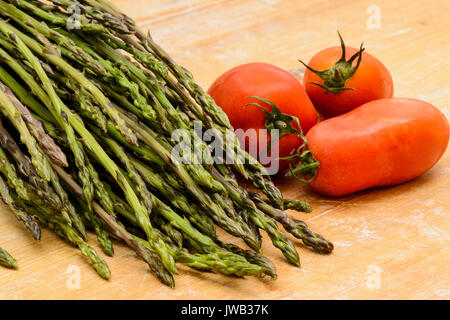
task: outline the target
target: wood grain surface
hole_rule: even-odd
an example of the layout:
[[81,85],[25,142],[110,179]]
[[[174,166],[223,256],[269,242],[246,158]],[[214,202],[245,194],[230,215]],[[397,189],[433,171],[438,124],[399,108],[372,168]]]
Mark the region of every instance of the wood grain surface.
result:
[[[236,279],[215,274],[205,274],[180,266],[180,275],[176,276],[176,289],[170,289],[160,284],[131,250],[117,243],[115,258],[104,257],[112,271],[111,281],[105,281],[98,277],[78,251],[45,230],[42,242],[34,242],[5,206],[0,208],[0,245],[16,257],[20,265],[19,271],[0,270],[0,298],[11,299],[450,299],[450,196],[450,151],[433,169],[413,181],[394,187],[376,189],[337,199],[320,197],[295,181],[276,181],[287,197],[308,199],[315,209],[310,215],[290,213],[307,221],[311,228],[335,242],[335,251],[330,256],[314,254],[296,241],[303,267],[299,269],[288,264],[265,236],[263,251],[276,265],[279,276],[275,281],[254,278]],[[219,74],[238,64],[255,61],[267,62],[301,73],[298,57],[307,60],[320,49],[337,44],[336,29],[340,30],[348,45],[358,46],[363,40],[367,50],[385,63],[393,74],[396,97],[414,97],[428,101],[450,116],[450,38],[449,1],[393,0],[364,1],[340,0],[333,1],[265,0],[114,0],[116,4],[145,29],[151,29],[153,36],[175,59],[192,71],[199,83],[206,88]],[[380,29],[373,29],[369,19],[373,8],[381,10]],[[70,281],[73,270],[80,270],[81,281],[79,288]],[[90,234],[90,243],[98,249],[94,237]]]

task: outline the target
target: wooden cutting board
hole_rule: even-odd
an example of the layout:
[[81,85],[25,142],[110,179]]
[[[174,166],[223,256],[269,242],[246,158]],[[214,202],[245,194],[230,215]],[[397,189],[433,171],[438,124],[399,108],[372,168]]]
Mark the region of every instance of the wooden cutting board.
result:
[[[215,274],[205,274],[180,266],[180,275],[176,276],[176,289],[170,289],[160,284],[128,248],[117,243],[115,258],[105,258],[113,272],[110,282],[100,279],[76,250],[45,230],[41,243],[34,242],[5,206],[0,208],[0,246],[10,251],[19,260],[19,271],[0,270],[0,298],[7,299],[341,299],[450,299],[449,265],[450,261],[450,151],[432,170],[411,182],[394,187],[371,190],[340,199],[325,198],[312,193],[308,188],[292,180],[277,182],[287,197],[308,199],[315,208],[311,215],[291,213],[294,217],[306,220],[312,229],[335,242],[335,251],[330,256],[314,254],[294,239],[301,257],[302,269],[289,265],[265,237],[263,252],[276,264],[279,276],[275,281],[254,278],[236,279]],[[177,60],[194,73],[198,82],[206,88],[221,73],[238,64],[255,61],[272,63],[289,70],[301,68],[297,58],[307,60],[318,50],[338,43],[336,29],[340,30],[348,45],[358,46],[363,40],[368,51],[383,61],[393,74],[396,97],[413,97],[425,100],[440,108],[446,115],[450,116],[450,38],[449,1],[392,0],[366,1],[339,0],[335,1],[265,0],[114,0],[116,4],[146,29],[151,28],[154,38]],[[81,281],[79,287],[72,279],[79,272]],[[90,243],[98,249],[91,234]],[[377,11],[381,20],[376,22]]]

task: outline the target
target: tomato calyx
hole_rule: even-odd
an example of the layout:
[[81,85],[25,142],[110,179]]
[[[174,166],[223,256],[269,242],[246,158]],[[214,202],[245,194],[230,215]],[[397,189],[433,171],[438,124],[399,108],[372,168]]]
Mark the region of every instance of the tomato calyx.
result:
[[309,183],[313,181],[316,175],[317,171],[321,164],[316,160],[314,156],[308,148],[307,142],[305,137],[304,144],[297,149],[293,151],[291,156],[279,159],[283,160],[287,160],[291,161],[290,166],[290,170],[286,173],[286,177],[293,177],[301,182],[305,183]]
[[[283,136],[289,134],[296,134],[302,139],[303,143],[297,150],[293,149],[289,157],[279,158],[279,160],[290,160],[290,168],[285,177],[293,177],[304,183],[309,183],[313,180],[320,165],[313,155],[308,149],[308,142],[301,129],[300,123],[298,118],[281,112],[275,104],[269,100],[256,96],[251,96],[248,98],[253,98],[261,101],[267,104],[273,109],[269,113],[261,104],[254,102],[246,104],[246,107],[252,105],[259,107],[264,113],[266,118],[265,127],[268,132],[275,129],[279,130],[278,138],[275,140],[271,138],[266,151],[266,156],[270,151],[274,143],[276,143]],[[292,122],[295,122],[300,130],[293,127]]]
[[[358,68],[362,60],[362,53],[364,52],[363,43],[361,43],[360,49],[348,60],[345,59],[346,51],[345,44],[339,32],[338,33],[340,41],[342,52],[341,58],[330,68],[325,70],[319,71],[312,68],[302,61],[298,60],[309,70],[319,76],[323,81],[323,83],[313,82],[308,82],[318,86],[324,89],[328,93],[338,94],[342,91],[347,90],[354,90],[354,88],[349,88],[345,86],[346,81],[350,79],[354,74]],[[356,58],[357,60],[356,65],[353,67],[352,65]]]

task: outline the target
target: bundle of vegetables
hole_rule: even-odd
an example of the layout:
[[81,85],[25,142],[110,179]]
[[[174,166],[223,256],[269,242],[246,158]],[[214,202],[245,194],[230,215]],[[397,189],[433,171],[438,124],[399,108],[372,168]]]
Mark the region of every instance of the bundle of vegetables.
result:
[[[200,122],[204,130],[213,128],[220,138],[232,129],[227,117],[215,103],[194,81],[191,74],[173,60],[146,34],[139,30],[133,21],[105,0],[54,0],[42,2],[38,0],[0,0],[0,106],[1,110],[0,137],[0,188],[2,199],[37,240],[41,238],[40,225],[46,226],[70,244],[78,247],[101,277],[108,279],[111,273],[105,262],[86,242],[86,228],[95,231],[99,243],[105,254],[113,256],[113,238],[123,241],[147,263],[154,274],[166,285],[173,286],[178,262],[199,270],[217,272],[234,276],[261,275],[277,276],[273,264],[261,254],[261,228],[290,263],[300,267],[299,256],[293,244],[278,227],[277,222],[307,246],[320,253],[330,253],[333,248],[332,243],[310,230],[304,222],[292,219],[284,212],[285,208],[307,211],[312,210],[306,202],[284,199],[261,165],[240,148],[236,138],[233,146],[224,145],[224,157],[235,160],[229,165],[205,161],[197,164],[174,161],[171,155],[175,144],[171,134],[178,128],[188,132],[193,147],[207,155],[210,147],[202,141],[193,123]],[[216,235],[216,226],[245,241],[252,251],[222,242]],[[253,192],[236,181],[235,171],[264,194]],[[15,266],[14,260],[2,250],[0,263]]]

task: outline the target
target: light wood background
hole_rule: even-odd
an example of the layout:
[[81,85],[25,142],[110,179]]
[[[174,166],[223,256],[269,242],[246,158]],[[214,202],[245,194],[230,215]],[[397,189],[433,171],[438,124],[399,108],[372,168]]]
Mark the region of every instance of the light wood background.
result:
[[[112,271],[112,279],[108,282],[100,279],[76,250],[45,230],[41,243],[34,242],[5,206],[0,209],[0,245],[11,252],[19,261],[20,271],[0,270],[0,298],[11,299],[331,299],[450,299],[450,218],[450,151],[427,173],[413,181],[395,187],[372,190],[339,199],[324,198],[314,194],[305,187],[293,181],[278,181],[286,196],[309,199],[315,210],[309,215],[292,213],[296,217],[306,220],[312,229],[334,241],[335,251],[329,256],[315,254],[306,249],[296,240],[302,263],[301,269],[290,266],[266,238],[263,247],[264,253],[273,260],[278,270],[279,278],[275,281],[254,278],[236,279],[215,274],[205,274],[180,266],[181,275],[176,276],[176,289],[170,289],[160,284],[128,248],[117,244],[115,258],[106,258]],[[366,1],[340,0],[333,1],[267,0],[115,0],[118,6],[138,21],[143,28],[151,28],[154,38],[177,60],[193,72],[198,82],[206,88],[221,73],[238,64],[255,61],[272,63],[290,70],[299,69],[298,57],[307,60],[318,50],[338,43],[336,29],[340,30],[348,45],[358,46],[363,40],[368,51],[383,61],[393,74],[396,97],[413,97],[425,100],[439,107],[446,115],[450,116],[450,36],[449,1],[392,0]],[[368,8],[375,4],[381,13],[380,29],[368,29]],[[80,268],[80,289],[73,288],[68,281],[73,266]],[[91,234],[90,243],[97,247]]]

